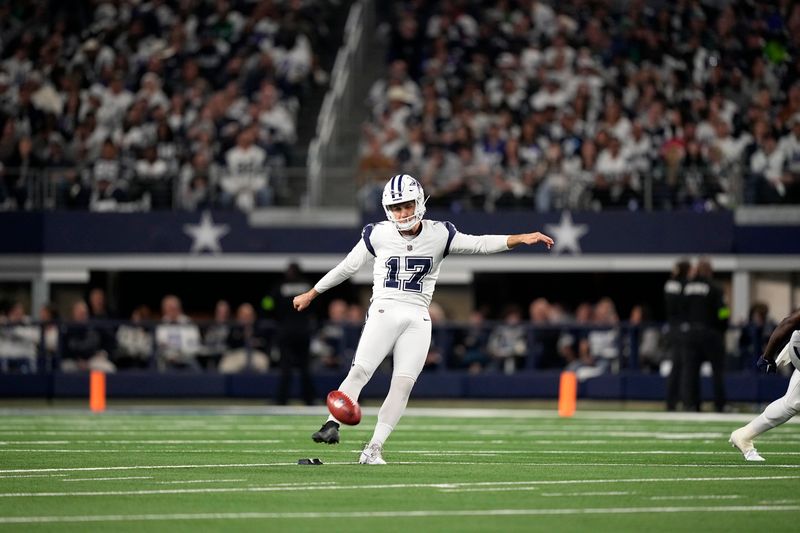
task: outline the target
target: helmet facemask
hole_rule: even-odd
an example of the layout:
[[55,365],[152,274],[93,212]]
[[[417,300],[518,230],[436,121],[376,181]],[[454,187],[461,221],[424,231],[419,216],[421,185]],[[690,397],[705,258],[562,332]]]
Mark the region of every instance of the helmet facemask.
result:
[[[393,223],[399,231],[410,231],[416,224],[422,220],[426,211],[425,204],[426,200],[424,194],[423,188],[418,181],[409,175],[404,174],[395,176],[387,183],[384,189],[382,199],[382,203],[388,220]],[[396,220],[390,208],[390,206],[407,202],[415,201],[415,210],[412,215],[400,220]]]

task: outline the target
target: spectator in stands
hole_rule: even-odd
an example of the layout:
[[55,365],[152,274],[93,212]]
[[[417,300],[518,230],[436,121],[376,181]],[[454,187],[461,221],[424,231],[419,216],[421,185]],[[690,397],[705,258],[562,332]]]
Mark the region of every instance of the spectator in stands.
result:
[[129,323],[120,325],[116,332],[116,350],[113,360],[118,369],[144,369],[150,367],[154,350],[153,327],[147,324],[154,318],[151,309],[145,305],[139,305],[132,311]]
[[106,300],[106,295],[105,290],[99,287],[94,287],[89,291],[87,301],[89,308],[90,317],[95,320],[108,320],[114,318],[113,314],[109,311]]
[[573,320],[562,328],[558,343],[559,354],[565,362],[564,370],[576,371],[582,368],[594,369],[595,362],[589,349],[588,336],[591,327],[593,307],[589,302],[583,302],[576,307]]
[[87,180],[91,185],[91,205],[93,210],[102,211],[116,209],[121,202],[127,201],[129,184],[128,173],[119,155],[117,146],[110,139],[103,143],[99,158],[94,163],[88,170]]
[[768,133],[757,146],[756,150],[749,158],[749,186],[753,196],[751,200],[755,203],[764,203],[769,204],[780,203],[786,195],[786,190],[784,168],[784,152],[778,149],[776,139]]
[[600,152],[596,165],[595,183],[593,193],[594,200],[600,203],[604,208],[616,206],[629,206],[629,202],[635,201],[638,185],[632,178],[633,168],[628,158],[623,152],[620,140],[613,135],[609,137],[608,146]]
[[24,372],[36,372],[38,351],[40,340],[40,331],[38,327],[31,324],[30,317],[26,315],[22,302],[13,302],[9,308],[4,321],[0,321],[0,368],[4,371],[11,368]]
[[225,156],[226,166],[221,180],[222,198],[222,204],[227,207],[236,206],[244,210],[248,210],[255,206],[267,206],[272,204],[274,196],[270,185],[268,173],[266,167],[266,153],[262,148],[255,144],[256,134],[254,128],[247,128],[237,135],[236,145],[227,152]]
[[162,89],[162,81],[158,74],[151,72],[147,72],[142,76],[140,89],[135,96],[135,100],[140,101],[144,101],[150,109],[159,108],[169,108],[169,101],[166,95]]
[[563,368],[563,362],[558,353],[558,346],[559,332],[554,323],[555,321],[554,311],[550,303],[546,298],[541,297],[532,301],[529,307],[530,326],[531,326],[529,345],[537,369]]
[[278,89],[272,84],[266,83],[259,89],[257,104],[259,113],[258,117],[260,128],[266,130],[268,142],[278,147],[286,154],[287,148],[296,141],[295,119],[288,106],[280,101]]
[[782,189],[778,186],[777,191],[785,190],[782,201],[794,203],[800,202],[800,114],[793,114],[787,125],[791,128],[790,132],[781,138],[779,144],[779,150],[782,152],[786,167],[781,179]]
[[116,71],[113,75],[111,82],[107,90],[103,93],[101,106],[98,112],[98,117],[103,117],[100,121],[106,124],[109,128],[113,129],[122,124],[127,110],[132,105],[134,100],[134,96],[125,86],[124,72],[120,71]]
[[522,321],[522,313],[518,307],[511,305],[506,308],[503,313],[502,322],[491,331],[487,344],[487,350],[492,358],[495,365],[507,374],[511,374],[521,367],[528,352],[526,328]]
[[231,317],[230,304],[225,300],[218,300],[215,305],[213,321],[205,330],[203,334],[203,345],[198,357],[202,362],[206,370],[216,368],[222,357],[229,350],[228,339],[231,333],[231,329],[230,325]]
[[94,326],[109,343],[113,346],[113,340],[115,337],[116,324],[110,322],[118,316],[110,310],[107,302],[105,290],[99,287],[94,287],[89,292],[86,300],[88,305],[90,317]]
[[89,307],[83,300],[73,302],[70,321],[62,330],[61,351],[61,363],[60,367],[63,372],[73,372],[95,370],[106,372],[116,372],[116,367],[109,360],[109,355],[113,350],[114,339],[109,337],[103,330],[96,327],[90,323]]
[[44,340],[44,355],[49,358],[54,357],[58,350],[59,338],[59,314],[54,304],[50,303],[46,303],[41,306],[39,312],[39,319],[43,333],[41,338]]
[[632,307],[628,320],[628,328],[621,333],[624,335],[623,354],[627,361],[631,361],[631,351],[635,342],[638,355],[638,368],[644,372],[653,373],[658,373],[662,363],[665,359],[663,346],[661,340],[661,333],[659,327],[653,323],[649,308],[644,305],[639,304]]
[[328,314],[327,319],[322,328],[318,329],[311,342],[311,354],[316,360],[315,369],[342,371],[353,357],[354,347],[348,345],[347,329],[351,327],[347,319],[348,305],[344,300],[338,298],[332,300],[328,305]]
[[174,295],[167,295],[161,301],[161,322],[156,328],[155,334],[158,353],[158,369],[163,370],[171,369],[181,370],[200,371],[201,369],[196,357],[200,349],[201,343],[201,337],[199,329],[183,312],[180,299]]
[[18,140],[14,149],[7,159],[2,160],[4,187],[8,198],[14,206],[20,209],[25,209],[35,184],[36,172],[41,168],[42,163],[33,151],[33,142],[30,136],[24,134]]
[[595,305],[592,316],[592,323],[593,329],[588,334],[587,338],[589,351],[597,367],[618,372],[621,366],[619,346],[619,320],[614,303],[610,298],[604,297]]
[[205,151],[196,152],[190,162],[184,163],[180,173],[180,205],[187,210],[209,209],[216,206],[220,194],[219,189],[219,166],[211,160]]
[[219,364],[219,373],[236,373],[248,370],[253,372],[264,373],[268,371],[270,365],[270,361],[268,356],[269,348],[266,338],[266,333],[261,329],[256,321],[256,315],[254,307],[248,303],[243,303],[237,308],[235,324],[230,327],[230,331],[226,341],[226,350]]
[[395,160],[383,154],[380,139],[374,134],[368,136],[367,145],[358,165],[356,178],[358,202],[363,211],[371,211],[380,205],[380,200],[386,176],[391,175],[396,167]]
[[490,327],[486,324],[485,313],[481,310],[473,310],[470,314],[465,328],[460,331],[454,344],[453,351],[460,367],[465,368],[471,374],[479,374],[491,364],[491,357],[487,350]]
[[740,361],[740,367],[743,369],[754,369],[756,360],[765,352],[765,348],[770,336],[777,325],[769,316],[769,309],[768,305],[762,302],[756,302],[750,308],[747,321],[741,328],[738,342]]
[[140,153],[140,157],[136,160],[131,188],[133,198],[143,199],[145,204],[155,209],[162,209],[169,208],[172,204],[173,175],[171,175],[167,161],[160,158],[156,144],[151,144],[144,147]]
[[347,319],[350,324],[358,327],[362,327],[366,319],[366,312],[363,306],[358,303],[352,303],[348,305],[347,315]]

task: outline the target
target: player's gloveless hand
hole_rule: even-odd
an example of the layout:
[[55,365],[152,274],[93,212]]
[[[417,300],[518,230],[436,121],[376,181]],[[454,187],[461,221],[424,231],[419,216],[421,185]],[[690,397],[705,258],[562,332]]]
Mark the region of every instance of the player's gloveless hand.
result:
[[312,290],[294,297],[293,302],[294,309],[298,311],[302,311],[308,307],[316,295],[317,294],[312,293],[313,289]]
[[542,243],[546,245],[549,250],[554,245],[554,240],[550,237],[540,232],[533,232],[531,233],[519,234],[510,236],[508,244],[510,248],[512,248],[520,244],[533,245],[538,243]]

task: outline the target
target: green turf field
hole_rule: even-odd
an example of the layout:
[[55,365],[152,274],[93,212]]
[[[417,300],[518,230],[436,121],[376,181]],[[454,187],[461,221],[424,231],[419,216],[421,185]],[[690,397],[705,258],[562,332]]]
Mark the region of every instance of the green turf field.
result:
[[[321,425],[322,416],[254,408],[242,411],[203,409],[133,409],[93,415],[76,410],[5,410],[0,418],[0,531],[365,531],[704,531],[797,531],[800,509],[800,423],[790,423],[765,435],[757,444],[767,463],[746,463],[726,442],[729,433],[750,416],[674,416],[658,413],[580,411],[573,419],[559,419],[552,411],[514,410],[478,411],[437,409],[412,411],[396,430],[385,449],[386,467],[355,464],[362,445],[369,437],[376,418],[372,408],[358,427],[344,428],[339,446],[315,445],[308,436]],[[320,457],[324,466],[297,466],[300,457]]]

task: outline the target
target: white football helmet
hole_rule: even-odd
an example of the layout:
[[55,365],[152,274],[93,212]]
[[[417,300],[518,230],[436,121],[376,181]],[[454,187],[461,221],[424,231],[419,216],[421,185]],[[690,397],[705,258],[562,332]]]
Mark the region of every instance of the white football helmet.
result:
[[[426,201],[423,189],[420,183],[414,178],[407,174],[399,174],[391,178],[384,187],[382,198],[382,203],[388,220],[392,222],[398,230],[403,231],[409,230],[422,220],[426,210],[425,205]],[[414,214],[401,220],[395,220],[394,216],[389,208],[389,206],[414,200],[416,204]]]

